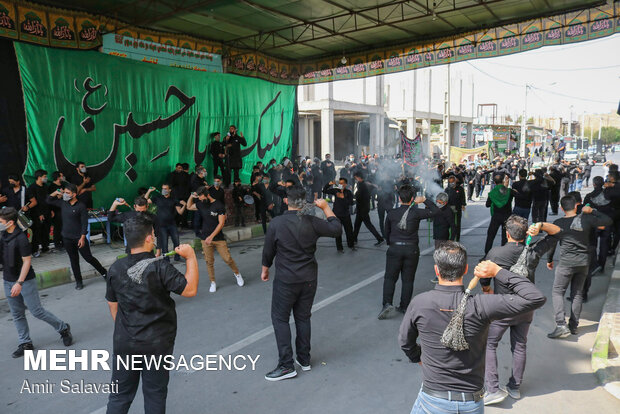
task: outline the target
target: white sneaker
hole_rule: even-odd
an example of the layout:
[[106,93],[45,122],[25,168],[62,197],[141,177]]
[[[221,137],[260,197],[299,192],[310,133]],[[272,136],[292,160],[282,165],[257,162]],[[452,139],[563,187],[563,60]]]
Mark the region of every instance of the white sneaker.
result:
[[209,290],[210,293],[212,293],[216,292],[216,282],[211,282]]
[[294,362],[301,367],[302,371],[310,371],[311,369],[311,364],[303,365],[295,358]]
[[237,282],[238,286],[243,287],[245,283],[243,278],[241,274],[234,274],[235,277]]

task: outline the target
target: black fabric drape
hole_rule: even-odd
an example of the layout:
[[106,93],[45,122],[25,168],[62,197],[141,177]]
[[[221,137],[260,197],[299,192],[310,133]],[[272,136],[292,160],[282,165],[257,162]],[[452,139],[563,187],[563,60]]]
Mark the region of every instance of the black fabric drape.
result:
[[4,188],[7,184],[7,174],[17,174],[21,176],[25,168],[27,153],[27,141],[24,105],[21,81],[15,53],[12,40],[0,39],[0,179]]

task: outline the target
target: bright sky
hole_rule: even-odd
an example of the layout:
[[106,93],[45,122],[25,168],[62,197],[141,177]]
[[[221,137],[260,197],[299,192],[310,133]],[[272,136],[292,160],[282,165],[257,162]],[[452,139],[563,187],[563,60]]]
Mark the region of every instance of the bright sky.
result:
[[[472,82],[474,93],[474,108],[481,103],[497,103],[499,116],[511,115],[514,119],[522,113],[525,99],[525,84],[532,85],[528,93],[528,117],[561,117],[568,120],[572,105],[573,120],[578,120],[583,113],[608,113],[617,110],[620,97],[620,34],[604,38],[570,45],[549,46],[526,52],[500,57],[472,60],[451,65],[451,113],[472,116]],[[416,110],[423,112],[429,110],[429,71],[432,71],[432,92],[430,108],[432,112],[442,113],[444,92],[446,87],[447,65],[417,70]],[[385,75],[385,94],[389,97],[391,110],[413,109],[413,71]],[[334,99],[344,101],[363,102],[363,79],[334,82]],[[376,78],[367,78],[366,83],[366,102],[375,104]],[[316,86],[316,99],[325,99],[327,84],[320,84]],[[458,98],[462,81],[463,87],[462,98]]]

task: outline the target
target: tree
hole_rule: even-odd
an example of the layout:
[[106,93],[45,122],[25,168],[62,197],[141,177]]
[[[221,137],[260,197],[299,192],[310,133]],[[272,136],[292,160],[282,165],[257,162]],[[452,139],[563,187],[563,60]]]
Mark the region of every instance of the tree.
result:
[[[601,127],[601,139],[604,144],[611,144],[620,142],[620,129],[615,127]],[[588,138],[592,137],[595,142],[598,138],[598,128],[586,128],[584,131],[584,137]]]

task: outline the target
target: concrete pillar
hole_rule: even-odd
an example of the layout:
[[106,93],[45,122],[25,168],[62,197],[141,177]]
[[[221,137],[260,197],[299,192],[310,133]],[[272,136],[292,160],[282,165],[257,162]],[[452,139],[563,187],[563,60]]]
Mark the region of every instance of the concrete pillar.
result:
[[298,118],[297,125],[298,123],[299,138],[299,142],[297,146],[299,153],[302,157],[308,154],[308,141],[309,143],[308,136],[308,118]]
[[376,90],[375,99],[376,97],[375,105],[382,107],[383,107],[384,83],[384,75],[380,75],[375,77],[376,81]]
[[415,138],[416,134],[416,118],[414,117],[408,117],[406,120],[407,124],[406,129],[406,136],[411,139]]
[[381,114],[371,114],[369,117],[370,145],[369,153],[381,153],[383,149],[384,145],[384,116]]
[[450,123],[450,128],[451,136],[450,145],[452,146],[461,147],[460,140],[461,122],[459,121],[455,121]]
[[307,155],[313,158],[314,158],[314,154],[315,132],[315,122],[314,118],[310,118],[309,117],[308,122],[307,147],[307,153],[302,155]]
[[[334,154],[334,109],[321,109],[321,153],[313,155],[322,159],[325,153]],[[329,84],[332,85],[331,81]]]
[[333,99],[333,82],[328,82],[327,89],[328,87],[327,94],[327,99],[330,101],[334,100]]
[[474,141],[473,132],[473,122],[472,124],[471,122],[466,124],[467,133],[466,138],[466,147],[469,148],[473,148],[477,145]]

